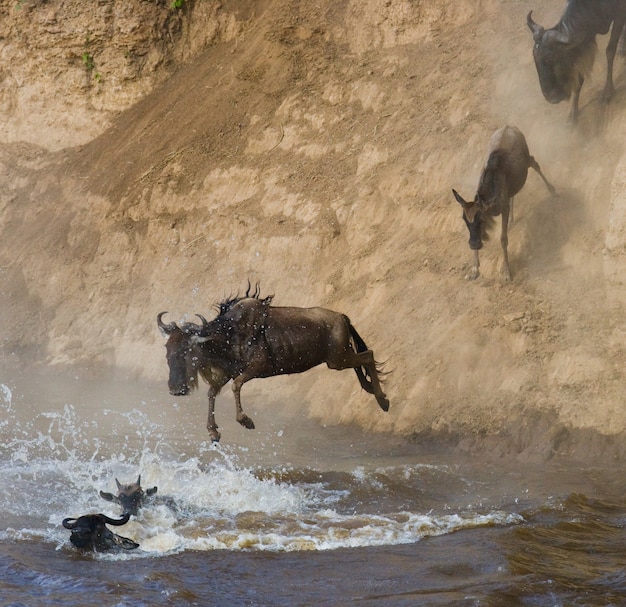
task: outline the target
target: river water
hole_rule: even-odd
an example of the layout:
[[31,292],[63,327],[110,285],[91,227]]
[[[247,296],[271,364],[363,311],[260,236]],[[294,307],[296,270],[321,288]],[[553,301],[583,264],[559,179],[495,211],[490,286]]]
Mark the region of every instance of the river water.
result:
[[[204,425],[206,401],[200,393],[178,399],[167,395],[166,386],[11,374],[0,380],[0,606],[258,606],[395,606],[440,605],[531,606],[626,605],[626,508],[623,469],[566,463],[521,463],[455,455],[437,447],[364,432],[349,426],[323,427],[303,414],[251,406],[260,395],[246,391],[246,410],[256,419],[257,431],[243,430],[231,418],[234,407],[229,389],[217,401],[222,444],[210,445]],[[121,508],[99,498],[99,490],[115,492],[115,479],[130,483],[141,473],[143,487],[158,486],[158,495],[171,497],[174,502],[150,504],[126,525],[113,530],[140,543],[140,549],[122,554],[80,554],[69,542],[69,532],[61,526],[61,519],[100,511],[117,518]]]

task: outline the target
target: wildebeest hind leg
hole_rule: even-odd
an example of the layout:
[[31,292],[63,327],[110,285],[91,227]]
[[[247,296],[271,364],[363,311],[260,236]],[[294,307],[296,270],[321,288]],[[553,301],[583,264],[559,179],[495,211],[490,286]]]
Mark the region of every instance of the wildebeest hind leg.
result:
[[[360,352],[353,352],[351,364],[347,365],[354,368],[362,386],[366,391],[374,395],[379,405],[383,411],[389,411],[389,401],[382,389],[381,383],[379,378],[373,353],[370,349]],[[369,377],[369,386],[368,380],[365,376]],[[364,368],[365,374],[363,372]]]
[[[529,163],[530,167],[534,169],[542,179],[549,191],[552,196],[556,196],[556,190],[543,174],[540,167],[539,163],[535,160],[533,156],[530,156]],[[512,209],[512,199],[511,201],[511,211]]]
[[248,429],[254,429],[255,427],[253,420],[243,413],[240,394],[243,384],[254,377],[254,375],[248,376],[244,373],[235,378],[233,381],[232,389],[234,394],[236,410],[236,421],[244,427]]

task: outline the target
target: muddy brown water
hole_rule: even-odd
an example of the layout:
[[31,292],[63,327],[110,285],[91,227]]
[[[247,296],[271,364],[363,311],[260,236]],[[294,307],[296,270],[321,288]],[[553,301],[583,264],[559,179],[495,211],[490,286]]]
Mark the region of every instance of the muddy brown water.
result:
[[[247,393],[247,410],[256,420],[257,431],[245,431],[231,419],[234,408],[229,390],[217,400],[222,445],[210,445],[204,425],[206,403],[201,393],[178,399],[168,395],[165,386],[124,381],[108,382],[14,373],[6,368],[0,380],[0,606],[88,605],[135,606],[173,605],[258,606],[354,605],[371,606],[454,605],[523,606],[626,605],[626,504],[622,469],[565,462],[542,464],[491,459],[486,456],[463,457],[431,444],[427,446],[394,437],[369,434],[351,426],[323,427],[294,408],[280,411],[253,403],[259,393]],[[129,483],[140,473],[145,487],[158,486],[158,494],[171,497],[175,505],[151,504],[118,532],[139,542],[139,550],[118,555],[80,554],[69,542],[69,532],[60,525],[64,517],[100,511],[116,517],[120,509],[98,497],[99,490],[114,491],[116,478]]]

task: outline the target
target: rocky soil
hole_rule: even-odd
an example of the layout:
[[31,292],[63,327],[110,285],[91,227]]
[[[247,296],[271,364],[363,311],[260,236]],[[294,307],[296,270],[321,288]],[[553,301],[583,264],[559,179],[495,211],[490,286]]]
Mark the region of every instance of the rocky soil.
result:
[[[555,24],[562,8],[547,0],[317,0],[186,0],[180,8],[148,0],[0,0],[0,314],[3,356],[50,369],[78,368],[87,377],[97,374],[164,381],[164,407],[170,402],[165,387],[167,369],[155,316],[164,309],[176,320],[199,312],[210,317],[215,302],[256,282],[281,305],[321,305],[345,312],[390,372],[386,379],[392,410],[385,415],[359,387],[353,373],[316,369],[301,376],[257,380],[244,389],[258,425],[274,407],[297,407],[327,424],[348,423],[418,439],[452,440],[459,448],[508,455],[549,458],[556,454],[622,458],[626,444],[626,150],[626,70],[623,57],[616,61],[617,96],[609,106],[601,103],[606,37],[600,39],[593,79],[583,87],[581,121],[574,129],[567,122],[568,104],[548,105],[540,94],[525,13],[548,26]],[[533,171],[515,202],[515,222],[508,237],[513,282],[501,281],[499,230],[481,252],[481,277],[473,283],[464,279],[471,260],[465,227],[450,188],[472,198],[492,132],[506,123],[523,129],[532,153],[560,194],[553,199]],[[222,416],[231,412],[230,394],[217,400]],[[196,394],[199,419],[204,419],[204,398]]]

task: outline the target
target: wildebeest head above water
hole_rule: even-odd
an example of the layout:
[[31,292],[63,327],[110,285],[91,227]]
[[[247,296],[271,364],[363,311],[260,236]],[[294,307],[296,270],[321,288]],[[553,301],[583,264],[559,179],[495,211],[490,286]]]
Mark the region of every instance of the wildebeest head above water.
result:
[[595,39],[598,34],[603,35],[607,33],[613,23],[610,39],[606,49],[607,63],[607,76],[603,96],[606,101],[610,100],[614,93],[612,73],[617,46],[626,21],[626,2],[622,0],[568,0],[564,11],[558,23],[553,28],[545,29],[533,20],[531,10],[527,17],[527,24],[533,35],[533,55],[543,95],[549,103],[557,103],[572,98],[572,104],[570,118],[575,123],[577,119],[580,92],[585,78],[590,74],[597,49]]
[[136,483],[125,484],[121,484],[117,478],[115,479],[118,489],[118,495],[107,492],[100,491],[100,496],[104,499],[110,502],[116,503],[122,506],[124,514],[128,513],[135,516],[137,515],[139,510],[145,503],[146,499],[157,493],[157,486],[144,490],[141,486],[141,475],[139,475]]
[[70,542],[78,549],[87,551],[106,552],[137,549],[140,545],[129,539],[116,534],[109,530],[106,525],[120,526],[126,524],[131,515],[127,513],[120,519],[113,519],[103,514],[96,514],[84,515],[77,518],[67,518],[62,521],[62,526],[71,531]]
[[188,322],[178,326],[175,322],[163,323],[164,311],[157,316],[158,327],[168,339],[166,344],[167,360],[170,371],[168,384],[171,395],[185,395],[197,387],[198,374],[209,384],[209,407],[207,428],[213,441],[218,441],[220,437],[214,417],[215,398],[223,386],[232,378],[237,421],[246,428],[253,429],[255,424],[242,410],[240,396],[241,387],[250,379],[303,372],[321,363],[326,363],[329,368],[338,370],[353,368],[363,389],[375,397],[380,407],[387,412],[390,403],[382,390],[379,376],[380,370],[371,351],[344,314],[321,308],[276,307],[271,305],[272,297],[261,298],[257,290],[254,294],[226,300],[220,304],[218,316],[210,322],[200,315],[201,325]]

